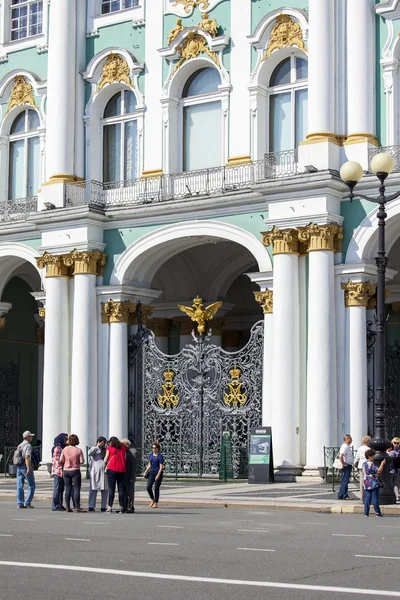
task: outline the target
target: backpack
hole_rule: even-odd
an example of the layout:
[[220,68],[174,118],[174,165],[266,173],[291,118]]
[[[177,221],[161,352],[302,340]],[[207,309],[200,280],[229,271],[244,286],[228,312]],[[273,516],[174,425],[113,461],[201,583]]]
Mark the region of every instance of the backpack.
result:
[[15,466],[21,466],[23,465],[25,461],[22,455],[22,449],[20,445],[19,445],[14,452],[12,461]]

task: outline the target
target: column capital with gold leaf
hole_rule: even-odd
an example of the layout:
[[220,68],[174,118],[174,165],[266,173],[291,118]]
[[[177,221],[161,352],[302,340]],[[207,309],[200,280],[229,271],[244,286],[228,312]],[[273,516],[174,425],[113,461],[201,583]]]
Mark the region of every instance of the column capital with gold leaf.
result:
[[107,259],[107,255],[102,253],[98,250],[94,251],[79,251],[75,249],[70,253],[64,257],[65,264],[74,269],[72,271],[74,276],[82,274],[99,275],[103,273],[103,269]]
[[[146,326],[148,326],[149,319],[150,319],[154,311],[154,306],[150,305],[143,305],[142,303],[141,308],[141,317],[142,323]],[[137,308],[137,304],[136,307],[135,311],[131,313],[128,323],[130,325],[137,325],[138,323]]]
[[151,329],[156,337],[168,337],[170,324],[171,323],[170,319],[162,318],[153,318],[148,321],[147,326]]
[[272,255],[283,254],[299,254],[299,242],[298,231],[295,229],[278,229],[276,226],[270,231],[261,233],[263,237],[262,241],[263,245],[267,247],[272,245],[273,248]]
[[298,235],[299,241],[306,245],[308,252],[319,251],[324,251],[341,252],[341,242],[343,238],[343,228],[337,224],[320,225],[311,223],[305,227],[298,228]]
[[255,300],[259,303],[263,310],[264,314],[273,314],[273,291],[268,289],[264,291],[258,291],[254,292]]
[[136,309],[136,304],[129,301],[115,301],[111,299],[109,301],[101,304],[101,317],[102,323],[110,324],[115,323],[123,323],[127,324],[129,322],[132,315]]
[[367,308],[370,302],[371,298],[375,295],[377,286],[375,284],[371,284],[370,281],[364,282],[354,282],[349,279],[347,283],[342,284],[342,289],[344,290],[345,306],[348,307],[363,307]]
[[54,255],[48,252],[44,252],[43,256],[36,258],[37,267],[41,269],[46,269],[46,278],[57,277],[69,278],[69,268],[64,259],[66,255]]

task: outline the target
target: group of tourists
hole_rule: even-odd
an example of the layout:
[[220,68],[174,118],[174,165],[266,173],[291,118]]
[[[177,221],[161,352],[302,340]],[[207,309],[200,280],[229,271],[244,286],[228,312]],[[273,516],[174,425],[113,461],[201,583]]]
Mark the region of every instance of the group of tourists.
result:
[[[112,513],[116,491],[118,488],[118,506],[115,513],[134,513],[135,484],[138,466],[136,449],[131,447],[131,442],[126,437],[120,441],[115,435],[108,440],[103,436],[99,436],[95,445],[88,450],[90,485],[88,504],[88,512],[96,511],[97,494],[100,490],[100,511],[108,513]],[[54,482],[52,510],[81,513],[87,511],[81,507],[81,466],[86,462],[83,452],[79,445],[79,437],[74,434],[61,433],[56,436],[51,452],[52,458],[51,472]],[[17,468],[17,500],[18,508],[34,508],[32,502],[35,490],[35,482],[32,464],[32,439],[34,435],[29,431],[24,431],[23,440],[14,453],[13,461]],[[160,489],[163,477],[164,460],[159,442],[155,441],[144,473],[147,483],[147,491],[151,500],[150,508],[158,508]],[[26,479],[28,486],[28,496],[24,499],[24,485]]]
[[[354,467],[359,469],[360,481],[360,498],[364,505],[364,515],[369,517],[370,506],[373,505],[377,517],[382,517],[379,501],[379,489],[385,485],[380,477],[386,464],[386,459],[382,460],[378,468],[374,461],[374,457],[376,453],[369,445],[371,437],[367,435],[362,438],[362,445],[358,448],[354,460],[352,448],[351,449],[352,439],[351,435],[346,434],[343,439],[343,443],[340,448],[337,460],[340,464],[338,465],[342,473],[342,479],[338,494],[338,499],[349,500],[354,500],[350,496],[348,490],[348,486],[354,462]],[[396,502],[400,502],[400,437],[395,437],[390,443],[387,453],[391,459],[389,467],[390,471],[390,484],[396,498]]]

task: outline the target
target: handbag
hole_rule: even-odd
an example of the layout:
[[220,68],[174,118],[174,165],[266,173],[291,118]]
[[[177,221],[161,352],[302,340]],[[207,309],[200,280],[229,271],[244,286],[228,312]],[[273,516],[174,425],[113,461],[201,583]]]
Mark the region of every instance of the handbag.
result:
[[334,469],[342,470],[343,469],[343,465],[339,458],[337,457],[336,457],[333,464]]
[[148,471],[144,473],[143,477],[146,479],[148,479],[150,474],[150,472]]
[[386,486],[386,485],[383,481],[379,476],[375,476],[377,477],[375,478],[378,484],[379,488],[382,488]]

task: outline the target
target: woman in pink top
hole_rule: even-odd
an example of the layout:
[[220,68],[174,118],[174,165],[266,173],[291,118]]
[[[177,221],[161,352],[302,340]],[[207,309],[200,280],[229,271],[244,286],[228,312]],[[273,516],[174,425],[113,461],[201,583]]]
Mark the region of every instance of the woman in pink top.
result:
[[80,508],[81,475],[80,467],[85,461],[83,453],[81,449],[76,447],[79,443],[78,435],[72,434],[68,436],[68,445],[63,450],[61,454],[60,461],[63,465],[63,475],[65,486],[65,499],[67,507],[66,512],[73,512],[70,506],[71,494],[72,485],[73,487],[74,499],[77,513],[87,512]]
[[113,435],[110,439],[106,454],[104,460],[106,464],[106,471],[108,475],[108,483],[109,491],[107,513],[111,513],[115,494],[115,489],[117,483],[118,485],[118,493],[120,509],[115,512],[125,512],[123,507],[125,494],[124,475],[126,471],[126,447],[122,445],[118,438]]

